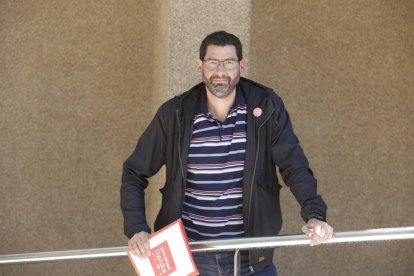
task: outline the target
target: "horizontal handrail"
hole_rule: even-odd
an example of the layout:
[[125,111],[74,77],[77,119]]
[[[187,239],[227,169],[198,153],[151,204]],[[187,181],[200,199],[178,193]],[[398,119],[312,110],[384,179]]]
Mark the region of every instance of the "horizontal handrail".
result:
[[[311,239],[303,234],[297,235],[292,235],[269,237],[246,238],[214,240],[190,242],[190,248],[192,252],[223,251],[252,249],[257,248],[270,248],[291,246],[308,245]],[[73,250],[29,253],[17,254],[0,255],[0,265],[34,263],[80,259],[106,258],[111,257],[122,257],[127,256],[127,247],[124,246],[120,247],[116,247]],[[333,238],[324,244],[330,244],[354,242],[397,240],[401,240],[414,239],[414,226],[408,227],[386,228],[344,232],[336,232]]]

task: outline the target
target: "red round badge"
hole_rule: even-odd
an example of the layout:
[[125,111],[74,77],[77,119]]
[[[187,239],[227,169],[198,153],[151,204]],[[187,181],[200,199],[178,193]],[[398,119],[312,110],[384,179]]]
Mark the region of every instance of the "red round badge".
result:
[[256,117],[260,117],[262,114],[262,109],[258,107],[253,110],[253,115]]

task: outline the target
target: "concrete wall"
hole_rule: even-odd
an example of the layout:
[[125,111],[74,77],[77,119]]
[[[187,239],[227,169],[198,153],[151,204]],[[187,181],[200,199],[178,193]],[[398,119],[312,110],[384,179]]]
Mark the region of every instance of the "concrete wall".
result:
[[[250,76],[255,79],[275,88],[284,99],[293,121],[295,129],[310,160],[311,165],[319,181],[319,190],[327,202],[329,221],[339,231],[346,231],[371,228],[407,226],[414,225],[414,217],[411,206],[414,198],[414,144],[414,4],[410,1],[252,1],[252,13],[250,55]],[[370,244],[360,244],[306,248],[277,249],[275,260],[282,275],[410,275],[414,268],[414,241]],[[286,187],[282,192],[284,222],[283,233],[297,233],[302,223],[298,213],[298,206]]]
[[[157,24],[158,13],[157,2],[115,1],[0,1],[0,119],[1,138],[0,143],[0,254],[117,246],[126,245],[126,240],[123,236],[121,213],[119,207],[119,191],[122,162],[134,146],[135,140],[149,121],[151,95],[155,81],[153,60],[156,41],[154,28]],[[118,259],[4,267],[0,267],[0,275],[129,275],[133,272],[127,258]]]
[[[412,183],[414,162],[412,142],[414,135],[414,62],[414,7],[411,1],[132,1],[87,1],[46,1],[35,3],[24,1],[0,1],[0,236],[0,254],[117,246],[126,245],[127,239],[123,237],[122,218],[119,208],[119,188],[122,163],[132,150],[137,139],[161,102],[193,85],[199,78],[195,72],[195,62],[200,41],[206,34],[219,29],[225,29],[241,37],[249,63],[249,77],[275,88],[284,99],[319,182],[319,189],[329,205],[329,220],[338,231],[413,225],[414,217],[410,209],[414,192]],[[413,241],[330,246],[285,248],[277,249],[275,259],[280,275],[407,275],[414,270]],[[126,258],[0,267],[0,275],[133,275],[134,271]],[[281,191],[285,223],[282,233],[298,233],[302,225],[297,204],[286,187]],[[151,224],[160,204],[157,190],[164,181],[162,172],[152,179],[147,198],[149,220]]]

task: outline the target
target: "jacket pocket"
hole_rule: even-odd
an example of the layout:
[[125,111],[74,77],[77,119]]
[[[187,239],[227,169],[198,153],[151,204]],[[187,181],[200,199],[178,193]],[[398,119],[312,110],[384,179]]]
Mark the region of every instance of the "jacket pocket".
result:
[[173,182],[167,182],[169,181],[165,182],[164,186],[160,189],[159,190],[163,197],[170,197],[172,193],[173,189]]
[[167,204],[170,199],[171,199],[174,189],[174,182],[172,181],[166,181],[164,187],[163,187],[160,189],[159,190],[162,195],[162,201],[161,206],[160,213],[162,213],[164,208]]
[[171,207],[173,201],[174,201],[173,197],[174,193],[174,182],[172,181],[167,181],[164,186],[160,189],[159,190],[162,195],[162,198],[160,210],[155,221],[154,230],[158,230],[165,226],[170,222],[172,215],[174,211]]
[[275,178],[267,177],[257,176],[255,194],[252,208],[251,221],[252,221],[250,230],[253,236],[274,236],[280,231],[282,219],[279,197],[279,192],[281,187]]
[[279,183],[277,179],[273,180],[271,180],[263,175],[261,174],[257,175],[256,174],[256,179],[258,186],[259,187],[269,193],[274,195],[279,194],[279,192],[282,186]]

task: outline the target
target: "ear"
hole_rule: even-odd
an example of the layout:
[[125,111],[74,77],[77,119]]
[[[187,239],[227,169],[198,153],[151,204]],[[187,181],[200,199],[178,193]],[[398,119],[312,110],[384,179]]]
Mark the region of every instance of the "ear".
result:
[[239,61],[240,70],[241,74],[245,74],[246,73],[246,69],[247,61],[244,59],[243,59]]
[[197,69],[198,74],[201,74],[202,72],[202,67],[203,63],[199,58],[196,63]]

